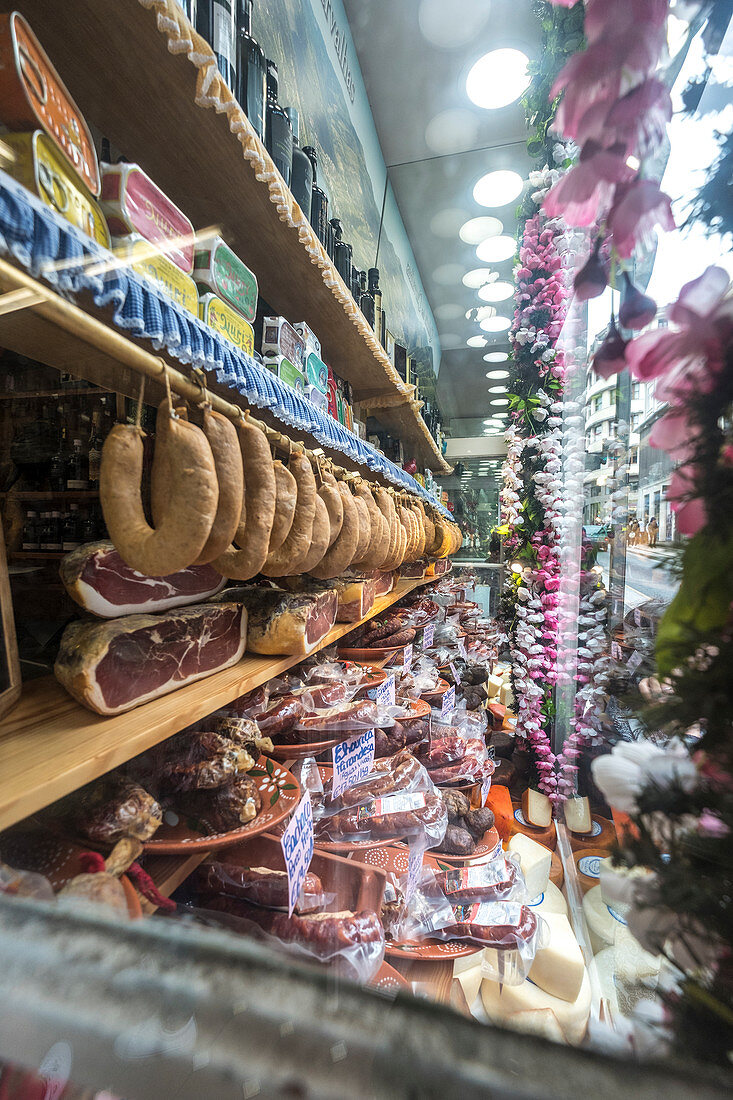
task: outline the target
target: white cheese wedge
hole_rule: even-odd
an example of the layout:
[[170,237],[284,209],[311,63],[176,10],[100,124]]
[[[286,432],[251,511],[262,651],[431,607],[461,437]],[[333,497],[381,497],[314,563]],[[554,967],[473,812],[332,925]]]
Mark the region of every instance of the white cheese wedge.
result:
[[568,912],[567,902],[561,890],[550,880],[544,892],[539,894],[527,903],[535,912],[544,915],[547,913],[557,913],[567,916]]
[[551,1010],[566,1042],[572,1045],[580,1044],[585,1034],[591,1006],[591,987],[588,975],[584,973],[581,989],[576,1000],[571,1002],[552,996],[527,979],[519,986],[503,985],[485,978],[481,987],[481,996],[486,1013],[492,1022],[512,1027],[527,1024],[527,1014]]
[[626,922],[622,914],[605,903],[602,896],[600,886],[595,886],[584,895],[582,903],[583,911],[589,929],[592,950],[595,954],[615,941],[617,932],[626,927]]
[[574,1002],[577,998],[581,988],[585,972],[583,957],[569,921],[565,915],[545,912],[543,918],[550,928],[550,942],[546,948],[538,950],[529,973],[529,978],[544,991],[569,1002]]
[[498,696],[503,685],[503,681],[501,677],[496,675],[490,675],[486,685],[489,700]]
[[457,978],[463,973],[471,970],[475,967],[480,966],[483,956],[483,951],[479,951],[471,955],[459,957],[454,960],[453,976]]
[[[474,965],[471,969],[465,970],[456,976],[462,988],[469,1010],[472,1008],[480,989],[481,983],[483,979],[483,971],[480,962],[478,965]],[[471,956],[471,962],[476,956]]]
[[499,700],[500,704],[509,707],[513,706],[514,702],[514,695],[511,688],[511,684],[507,681],[503,681],[499,693]]
[[548,796],[540,791],[529,788],[523,792],[521,804],[524,817],[527,823],[538,828],[549,828],[552,823],[552,804]]
[[523,1033],[535,1035],[557,1043],[565,1043],[564,1034],[553,1011],[548,1008],[513,1013],[507,1020],[508,1025],[513,1029]]
[[551,851],[523,833],[517,833],[512,836],[507,849],[509,853],[514,853],[519,856],[522,872],[524,876],[527,888],[528,896],[532,899],[546,892],[548,886],[552,857]]
[[589,801],[587,797],[571,797],[566,800],[564,808],[565,819],[568,829],[576,833],[586,834],[591,832],[593,825]]

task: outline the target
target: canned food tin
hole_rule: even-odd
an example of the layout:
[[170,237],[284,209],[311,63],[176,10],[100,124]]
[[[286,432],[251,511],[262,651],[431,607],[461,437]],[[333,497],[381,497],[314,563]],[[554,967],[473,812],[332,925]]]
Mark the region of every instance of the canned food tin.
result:
[[8,157],[1,162],[9,174],[70,222],[107,249],[110,244],[110,237],[102,211],[56,145],[44,131],[36,130],[28,133],[7,133],[0,139],[8,152]]
[[220,237],[215,237],[207,248],[195,251],[193,276],[198,285],[215,294],[233,308],[249,322],[254,320],[257,310],[258,290],[256,277],[225,243]]
[[306,385],[305,390],[305,396],[314,406],[324,413],[328,413],[328,401],[326,395],[313,385]]
[[0,15],[0,122],[11,131],[27,131],[39,128],[46,132],[67,159],[93,196],[98,197],[100,192],[100,176],[96,153],[90,133],[82,115],[24,17],[18,11]]
[[123,237],[129,234],[136,234],[156,245],[187,276],[193,271],[194,232],[192,223],[179,209],[136,164],[121,163],[113,165],[102,164],[102,177],[101,206],[113,237]]
[[135,270],[155,283],[177,304],[194,315],[198,316],[198,296],[196,286],[191,277],[186,275],[151,243],[137,236],[119,238],[114,241],[114,253],[128,259],[131,265]]
[[304,342],[306,350],[306,356],[313,351],[319,358],[321,355],[321,343],[309,327],[305,322],[298,322],[293,325],[296,331]]
[[295,390],[302,395],[305,391],[305,381],[303,373],[296,367],[284,356],[275,356],[264,361],[264,365],[279,377],[281,381],[290,386]]
[[252,326],[225,302],[213,294],[209,293],[199,297],[199,314],[200,318],[239,349],[251,356],[254,348],[254,332]]
[[327,392],[328,384],[328,368],[315,353],[310,353],[307,358],[305,365],[305,371],[307,383],[316,387],[324,394]]
[[302,340],[290,323],[284,317],[265,317],[263,323],[262,346],[263,353],[267,353],[275,356],[283,356],[300,370],[303,368],[305,357],[305,348]]

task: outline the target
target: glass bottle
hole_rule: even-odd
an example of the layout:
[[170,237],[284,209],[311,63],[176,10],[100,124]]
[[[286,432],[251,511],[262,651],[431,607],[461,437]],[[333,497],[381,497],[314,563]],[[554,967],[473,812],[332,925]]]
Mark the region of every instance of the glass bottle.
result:
[[313,175],[313,180],[311,196],[310,217],[311,224],[316,234],[324,247],[327,246],[330,227],[328,216],[328,200],[326,194],[317,183],[317,153],[313,146],[304,147],[303,151],[311,162]]
[[285,111],[278,103],[278,68],[272,60],[266,59],[267,75],[266,132],[266,146],[270,155],[286,184],[290,186],[292,173],[293,133],[290,121]]
[[52,511],[50,514],[49,528],[50,536],[50,540],[47,545],[46,550],[54,552],[58,552],[62,550],[61,515],[59,511]]
[[360,308],[365,318],[372,329],[374,329],[375,321],[375,301],[373,293],[371,289],[371,285],[367,286],[367,274],[364,272],[360,272]]
[[83,543],[93,542],[97,539],[98,525],[96,516],[93,508],[89,508],[86,513],[83,522],[81,530],[81,536]]
[[252,14],[253,0],[238,0],[236,55],[236,98],[261,141],[265,142],[265,109],[267,84],[266,73],[266,61],[264,52],[252,34]]
[[342,240],[342,226],[339,218],[331,218],[330,223],[333,230],[334,238],[334,244],[333,248],[334,256],[334,263],[338,272],[344,281],[347,287],[351,287],[352,275],[352,246]]
[[210,45],[215,55],[219,71],[230,88],[235,87],[235,52],[236,24],[234,0],[197,0],[196,11],[196,30]]
[[62,528],[62,551],[69,551],[74,549],[81,545],[81,518],[79,512],[79,505],[71,503],[69,507],[69,512],[64,516]]
[[36,510],[28,510],[23,531],[22,544],[22,548],[24,552],[35,552],[40,549],[39,528],[38,516]]
[[196,0],[175,0],[182,9],[191,23],[195,24],[196,20]]
[[310,220],[311,203],[313,183],[313,166],[310,159],[299,146],[299,113],[296,108],[289,107],[284,110],[291,124],[293,135],[292,170],[290,187],[294,197],[304,215]]
[[359,302],[361,290],[361,273],[357,268],[352,267],[350,286],[352,296],[357,303]]
[[92,427],[89,441],[88,460],[88,475],[89,487],[93,489],[98,489],[99,485],[101,457],[103,440],[101,435],[99,423],[101,416],[101,410],[95,410],[92,417]]
[[88,461],[82,447],[82,441],[74,438],[72,446],[72,451],[68,461],[66,483],[67,490],[81,491],[89,489],[88,472]]
[[374,304],[372,326],[379,341],[382,342],[382,294],[379,284],[379,270],[376,268],[370,268],[368,274],[368,292],[372,296]]
[[63,492],[66,488],[66,466],[67,462],[66,441],[66,427],[62,425],[59,437],[59,445],[56,452],[51,459],[49,475],[50,490],[53,492]]

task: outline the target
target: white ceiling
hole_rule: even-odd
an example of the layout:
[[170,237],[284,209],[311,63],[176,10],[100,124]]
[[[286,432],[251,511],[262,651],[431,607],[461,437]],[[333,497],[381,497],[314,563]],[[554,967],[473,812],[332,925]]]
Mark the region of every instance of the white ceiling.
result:
[[[520,49],[532,59],[539,47],[539,26],[526,0],[344,0],[389,175],[436,320],[443,348],[437,395],[446,422],[462,420],[452,426],[454,435],[481,434],[481,420],[501,407],[492,405],[488,387],[500,383],[486,378],[486,372],[503,366],[482,361],[486,351],[509,349],[505,334],[483,334],[475,320],[466,320],[465,311],[483,304],[476,291],[463,285],[462,276],[471,269],[490,266],[502,281],[512,281],[513,260],[487,265],[477,259],[474,246],[463,243],[457,233],[464,222],[478,216],[498,216],[507,235],[516,235],[515,202],[500,208],[480,207],[472,197],[473,186],[481,175],[497,169],[513,169],[526,180],[530,166],[523,109],[516,103],[496,111],[477,108],[466,95],[466,77],[472,65],[487,52],[504,47]],[[474,335],[485,335],[487,342],[484,348],[469,348],[465,341]],[[512,298],[496,305],[497,312],[511,317]]]

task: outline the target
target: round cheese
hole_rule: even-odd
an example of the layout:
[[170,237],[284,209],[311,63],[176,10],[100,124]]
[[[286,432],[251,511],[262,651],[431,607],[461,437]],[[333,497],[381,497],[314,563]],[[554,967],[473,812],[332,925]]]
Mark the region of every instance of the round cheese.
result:
[[592,823],[590,832],[583,834],[568,831],[571,848],[575,851],[587,849],[603,849],[608,855],[616,842],[616,832],[612,821],[598,815],[592,815]]
[[564,880],[564,871],[562,861],[558,852],[555,850],[552,854],[550,876],[550,880],[558,889],[562,888]]
[[543,893],[540,894],[527,903],[535,912],[542,913],[547,912],[567,915],[568,909],[566,900],[560,889],[550,880],[547,885]]
[[607,947],[595,955],[589,966],[589,972],[593,981],[593,1005],[594,1017],[600,1018],[602,1005],[604,1012],[604,1019],[612,1025],[614,1020],[619,1014],[619,1008],[615,977],[615,955],[613,947]]
[[481,995],[485,1011],[492,1022],[527,1031],[528,1015],[532,1013],[552,1012],[566,1042],[577,1046],[583,1039],[586,1031],[591,1005],[591,988],[588,975],[585,970],[578,998],[572,1002],[565,1001],[546,992],[527,979],[521,985],[511,986],[486,979],[482,982]]
[[521,832],[545,847],[555,850],[557,842],[556,830],[554,822],[550,822],[549,826],[542,828],[533,827],[526,819],[519,803],[513,803],[513,819],[509,823],[510,834]]
[[588,848],[573,852],[573,859],[575,864],[578,881],[583,895],[596,886],[600,886],[600,873],[604,860],[608,858],[608,854],[605,850]]
[[614,943],[617,933],[620,928],[626,929],[626,922],[623,916],[614,909],[604,903],[600,886],[595,886],[584,895],[582,905],[585,918],[589,929],[591,945],[594,954]]

